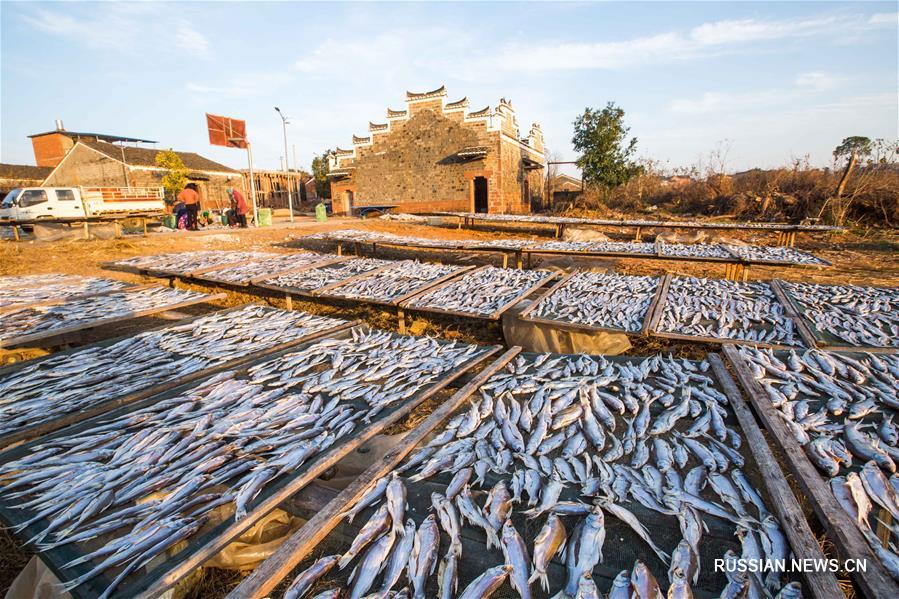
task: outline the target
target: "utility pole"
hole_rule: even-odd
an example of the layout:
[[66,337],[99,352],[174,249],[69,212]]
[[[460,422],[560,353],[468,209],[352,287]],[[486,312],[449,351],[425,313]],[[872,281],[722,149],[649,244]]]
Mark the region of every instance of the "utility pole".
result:
[[289,218],[290,222],[294,222],[293,205],[292,193],[291,189],[288,156],[288,147],[286,125],[289,123],[287,117],[282,113],[278,107],[273,107],[278,113],[282,121],[284,146],[283,163],[287,186],[289,210]]

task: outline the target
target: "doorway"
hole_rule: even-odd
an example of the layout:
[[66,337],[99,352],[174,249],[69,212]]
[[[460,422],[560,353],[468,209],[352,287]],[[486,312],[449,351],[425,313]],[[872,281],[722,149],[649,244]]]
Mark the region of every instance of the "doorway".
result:
[[486,178],[481,176],[473,178],[474,194],[474,213],[488,213],[488,183]]
[[352,215],[353,211],[353,205],[354,195],[352,190],[345,190],[345,201],[346,211],[347,215]]

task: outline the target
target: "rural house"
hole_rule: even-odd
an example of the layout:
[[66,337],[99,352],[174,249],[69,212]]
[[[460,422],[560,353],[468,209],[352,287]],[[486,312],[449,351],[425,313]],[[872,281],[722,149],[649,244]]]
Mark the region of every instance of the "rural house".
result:
[[539,204],[542,198],[545,161],[542,132],[537,122],[532,125],[526,138],[521,138],[515,111],[508,100],[502,99],[497,107],[470,111],[467,98],[448,103],[445,86],[429,92],[420,93],[407,92],[405,110],[387,109],[386,122],[369,124],[368,136],[353,136],[352,149],[336,149],[329,157],[329,174],[333,207],[335,213],[350,213],[358,207],[396,205],[401,212],[465,211],[488,213],[522,213],[530,211],[532,203]]
[[[133,143],[149,141],[101,134],[65,131],[59,123],[57,130],[31,136],[35,159],[39,166],[53,168],[43,184],[49,187],[83,186],[111,186],[159,187],[166,170],[157,167],[155,161],[159,149],[117,145],[111,142]],[[196,183],[200,193],[202,206],[214,208],[226,208],[230,205],[227,193],[228,187],[245,188],[242,174],[238,171],[191,152],[177,152],[188,170],[188,181]]]

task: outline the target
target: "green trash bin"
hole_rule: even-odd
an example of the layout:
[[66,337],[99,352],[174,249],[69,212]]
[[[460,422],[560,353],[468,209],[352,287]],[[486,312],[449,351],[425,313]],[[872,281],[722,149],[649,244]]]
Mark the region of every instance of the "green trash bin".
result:
[[324,203],[320,202],[315,208],[315,220],[318,222],[325,222],[327,219],[327,209]]
[[175,229],[177,224],[175,216],[172,214],[167,214],[162,217],[162,224],[166,227],[170,229]]
[[257,210],[258,218],[258,226],[272,226],[272,213],[271,209],[267,208],[261,208]]
[[220,217],[222,226],[223,225],[228,226],[229,222],[228,220],[228,216],[225,214],[221,214]]

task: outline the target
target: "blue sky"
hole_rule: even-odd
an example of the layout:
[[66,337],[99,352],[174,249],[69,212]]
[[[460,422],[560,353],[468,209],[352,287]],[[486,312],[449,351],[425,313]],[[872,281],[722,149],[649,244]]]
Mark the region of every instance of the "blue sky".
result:
[[212,2],[180,3],[0,3],[0,161],[34,164],[28,134],[51,129],[57,117],[70,129],[159,139],[159,146],[195,151],[235,167],[245,167],[245,155],[238,150],[209,147],[203,114],[207,111],[247,119],[257,168],[278,168],[283,146],[276,104],[293,119],[287,133],[305,169],[314,154],[337,145],[350,148],[352,133],[366,134],[368,121],[383,122],[386,108],[402,109],[405,90],[426,91],[446,84],[452,101],[467,95],[474,110],[508,97],[516,108],[523,136],[533,121],[541,122],[548,148],[565,160],[573,160],[571,122],[587,106],[600,107],[612,100],[624,109],[641,155],[672,167],[695,164],[723,140],[728,140],[727,168],[773,167],[808,154],[813,164],[829,165],[832,148],[848,135],[898,138],[897,3],[780,2],[530,3],[270,3]]

